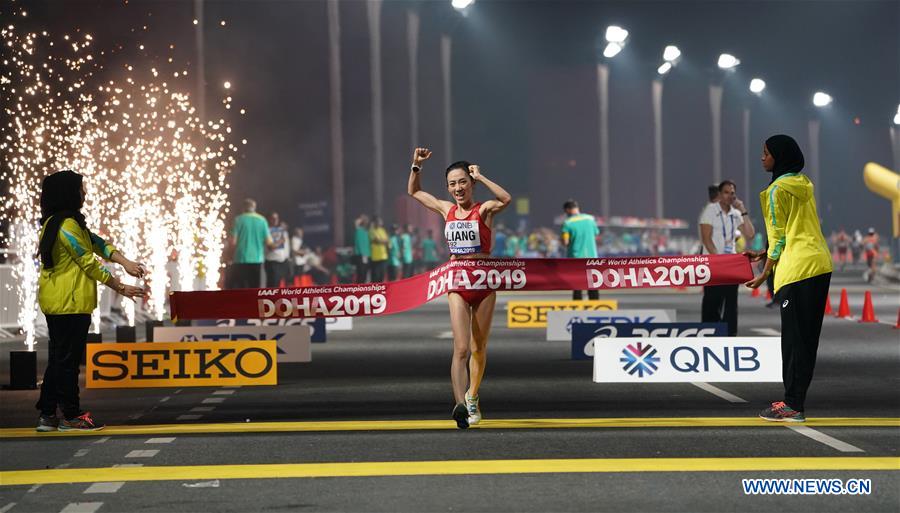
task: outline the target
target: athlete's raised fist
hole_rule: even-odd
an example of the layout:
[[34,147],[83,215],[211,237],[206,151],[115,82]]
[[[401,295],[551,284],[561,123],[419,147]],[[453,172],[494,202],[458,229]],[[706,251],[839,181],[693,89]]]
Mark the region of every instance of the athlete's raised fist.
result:
[[414,152],[413,161],[414,165],[418,165],[422,162],[429,159],[432,155],[432,151],[427,148],[416,148]]
[[480,181],[480,180],[482,176],[480,172],[480,168],[478,165],[470,164],[468,169],[470,174],[470,175],[474,181]]

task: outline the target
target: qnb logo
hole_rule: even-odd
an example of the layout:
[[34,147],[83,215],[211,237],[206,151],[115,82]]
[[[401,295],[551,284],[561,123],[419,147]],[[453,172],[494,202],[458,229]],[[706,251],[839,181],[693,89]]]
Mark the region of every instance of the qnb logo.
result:
[[623,364],[623,370],[630,375],[637,374],[641,379],[645,375],[650,376],[658,369],[659,357],[656,356],[657,351],[652,345],[639,342],[635,345],[629,344],[622,351],[623,357],[619,359]]

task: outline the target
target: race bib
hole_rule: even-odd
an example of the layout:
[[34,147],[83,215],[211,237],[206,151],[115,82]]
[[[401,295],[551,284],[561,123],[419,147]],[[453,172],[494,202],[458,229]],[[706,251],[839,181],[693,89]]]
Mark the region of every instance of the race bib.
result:
[[455,220],[446,222],[445,227],[445,235],[448,245],[450,253],[454,255],[473,254],[481,252],[480,240],[479,223],[477,220]]

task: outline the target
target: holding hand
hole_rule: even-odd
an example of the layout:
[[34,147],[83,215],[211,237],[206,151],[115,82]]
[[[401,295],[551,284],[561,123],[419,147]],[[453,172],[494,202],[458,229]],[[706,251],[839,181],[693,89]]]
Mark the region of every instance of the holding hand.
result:
[[745,283],[744,285],[749,288],[754,289],[758,288],[760,286],[765,282],[767,277],[766,273],[762,273],[752,280]]
[[145,299],[147,298],[147,293],[143,288],[131,285],[123,284],[122,285],[119,293],[124,296],[133,299],[139,297]]
[[130,275],[134,277],[140,278],[144,277],[146,273],[146,269],[142,264],[128,260],[122,264],[125,271]]
[[763,259],[767,255],[766,251],[758,251],[748,250],[741,253],[745,256],[749,258],[751,262],[757,262]]

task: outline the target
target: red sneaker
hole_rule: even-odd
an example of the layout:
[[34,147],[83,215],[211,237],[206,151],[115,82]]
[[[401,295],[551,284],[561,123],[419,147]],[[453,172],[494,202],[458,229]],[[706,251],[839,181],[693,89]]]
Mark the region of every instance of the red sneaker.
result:
[[765,420],[781,422],[805,422],[806,420],[803,412],[800,412],[793,409],[784,402],[774,402],[770,407],[760,412],[759,417]]
[[90,412],[85,412],[81,415],[71,419],[64,419],[59,422],[58,431],[97,431],[105,428],[104,424],[96,422],[92,417]]

